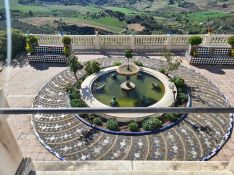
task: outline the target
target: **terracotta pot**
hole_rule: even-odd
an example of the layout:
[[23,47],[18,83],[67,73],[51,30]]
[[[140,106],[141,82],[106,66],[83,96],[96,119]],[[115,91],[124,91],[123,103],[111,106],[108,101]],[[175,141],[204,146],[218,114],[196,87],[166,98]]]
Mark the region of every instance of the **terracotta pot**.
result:
[[71,46],[71,44],[64,44],[64,47],[66,47],[70,48]]

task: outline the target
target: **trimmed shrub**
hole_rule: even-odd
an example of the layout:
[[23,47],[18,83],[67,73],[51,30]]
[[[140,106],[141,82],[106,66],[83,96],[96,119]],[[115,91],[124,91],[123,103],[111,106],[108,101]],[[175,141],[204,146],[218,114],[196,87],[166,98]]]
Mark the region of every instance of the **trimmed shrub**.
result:
[[156,117],[152,118],[149,118],[144,120],[142,124],[143,129],[147,131],[150,131],[155,130],[161,127],[162,125],[162,121],[160,120]]
[[179,93],[177,99],[178,97],[178,102],[179,100],[180,104],[185,103],[188,99],[188,98],[187,94],[183,93]]
[[185,88],[180,87],[178,88],[177,89],[177,93],[186,93],[186,92]]
[[28,36],[26,39],[26,47],[25,48],[27,52],[31,54],[35,52],[35,47],[38,46],[39,42],[38,44],[38,38],[34,36]]
[[69,93],[70,99],[76,99],[80,98],[80,92],[76,89],[72,88],[71,90],[70,88],[70,95]]
[[231,49],[230,55],[233,57],[234,57],[234,49]]
[[160,68],[159,72],[163,73],[161,74],[166,74],[167,72],[165,68]]
[[118,61],[116,61],[115,63],[114,61],[114,66],[120,66],[122,63]]
[[163,119],[164,121],[168,121],[173,122],[177,120],[179,116],[180,115],[174,114],[168,114],[164,116]]
[[228,44],[231,44],[229,45],[234,46],[234,36],[230,36],[228,39]]
[[29,53],[32,54],[34,53],[34,48],[31,46],[33,45],[31,45],[27,43],[26,44],[25,50]]
[[68,36],[64,36],[62,40],[63,44],[67,45],[71,44],[71,38]]
[[71,99],[70,103],[72,107],[85,107],[86,105],[84,101],[80,99]]
[[169,78],[171,79],[169,80],[175,84],[177,88],[184,88],[185,86],[184,78],[183,80],[182,78],[178,76],[174,76],[173,78]]
[[138,123],[134,121],[133,121],[129,123],[128,126],[129,130],[134,132],[139,130]]
[[93,123],[98,126],[102,126],[102,121],[100,117],[94,117],[93,119]]
[[101,68],[100,69],[100,64],[96,61],[88,61],[85,66],[85,70],[87,75],[89,75],[99,72]]
[[116,119],[109,119],[106,123],[108,129],[113,130],[117,130],[118,128],[118,121],[117,123]]
[[143,63],[140,61],[134,61],[134,65],[135,64],[138,66],[143,67]]
[[26,42],[29,44],[33,45],[34,46],[38,46],[39,42],[38,44],[38,38],[34,36],[29,36],[26,38]]
[[202,42],[202,38],[199,36],[193,36],[189,38],[189,43],[192,45],[200,45]]

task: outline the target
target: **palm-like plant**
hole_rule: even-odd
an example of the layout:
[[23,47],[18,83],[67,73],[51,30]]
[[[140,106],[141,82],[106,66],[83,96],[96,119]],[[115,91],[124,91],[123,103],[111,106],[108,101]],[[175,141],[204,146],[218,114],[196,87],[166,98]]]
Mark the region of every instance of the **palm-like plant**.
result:
[[76,75],[78,71],[79,70],[83,69],[83,66],[74,55],[70,55],[72,56],[69,56],[68,61],[68,65],[73,73],[74,73],[74,75],[77,81],[78,81],[77,75]]
[[125,52],[125,56],[128,60],[128,71],[130,69],[129,66],[129,59],[133,57],[133,50],[131,49],[127,49]]

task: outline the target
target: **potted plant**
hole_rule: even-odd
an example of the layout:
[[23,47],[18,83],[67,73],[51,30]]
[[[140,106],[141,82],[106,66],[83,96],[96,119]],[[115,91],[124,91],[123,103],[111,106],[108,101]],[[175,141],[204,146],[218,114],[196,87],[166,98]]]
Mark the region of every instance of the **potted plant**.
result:
[[64,36],[62,40],[62,41],[64,45],[64,47],[70,47],[71,43],[71,38],[68,36]]
[[199,36],[193,36],[189,38],[189,42],[190,46],[189,51],[192,56],[196,56],[197,54],[197,50],[198,44],[199,46],[202,42],[202,38]]
[[26,39],[26,48],[25,48],[28,52],[29,54],[33,54],[35,50],[35,47],[38,46],[38,38],[34,36],[28,36]]
[[234,36],[230,36],[228,39],[228,44],[230,44],[232,49],[234,49]]
[[67,58],[70,54],[71,52],[71,38],[68,36],[64,36],[62,40],[64,47],[64,53]]

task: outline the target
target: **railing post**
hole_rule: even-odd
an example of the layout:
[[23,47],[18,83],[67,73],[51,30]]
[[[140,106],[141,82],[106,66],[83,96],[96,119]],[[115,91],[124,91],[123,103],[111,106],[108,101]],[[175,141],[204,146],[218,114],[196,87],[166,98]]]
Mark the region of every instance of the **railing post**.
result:
[[100,49],[100,36],[97,32],[95,36],[95,40],[94,43],[95,41],[94,45],[95,44],[94,48],[98,50]]
[[203,36],[205,37],[204,38],[203,45],[210,45],[211,39],[212,39],[212,35],[211,34],[207,34]]
[[131,35],[130,48],[130,49],[135,50],[135,36],[133,35]]
[[167,37],[166,49],[171,50],[172,48],[172,35],[170,34],[168,34]]

